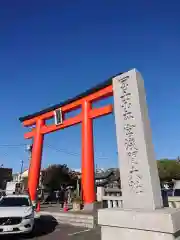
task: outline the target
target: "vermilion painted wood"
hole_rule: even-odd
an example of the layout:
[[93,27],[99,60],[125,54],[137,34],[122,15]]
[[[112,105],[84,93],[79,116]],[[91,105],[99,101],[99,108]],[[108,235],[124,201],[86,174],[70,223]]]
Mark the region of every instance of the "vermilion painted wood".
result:
[[44,135],[42,134],[41,133],[41,129],[44,125],[44,120],[40,119],[39,118],[36,124],[36,128],[34,136],[34,141],[32,151],[32,156],[29,169],[28,184],[29,193],[32,201],[34,202],[36,201],[37,193],[37,188],[39,184],[39,180],[41,165],[42,154],[43,144]]
[[[112,86],[113,85],[111,85],[107,87],[103,89],[102,89],[95,93],[86,97],[76,101],[72,103],[62,107],[62,112],[65,113],[69,112],[78,108],[81,107],[82,104],[84,100],[88,101],[95,102],[107,97],[112,96],[112,91],[113,93]],[[48,119],[52,118],[54,115],[54,111],[53,111],[46,113],[39,116],[23,122],[23,125],[27,127],[30,126],[34,125],[39,118],[47,120]]]
[[29,169],[29,176],[28,183],[30,196],[32,201],[36,201],[36,194],[39,181],[42,153],[44,133],[45,134],[52,132],[75,125],[81,123],[82,125],[82,184],[84,203],[87,204],[95,202],[94,176],[94,157],[93,134],[93,119],[102,116],[109,114],[113,111],[113,106],[109,105],[99,108],[92,108],[92,103],[111,96],[113,95],[112,84],[100,90],[81,99],[75,101],[62,107],[63,117],[67,113],[77,109],[81,107],[81,113],[73,117],[68,118],[63,120],[63,124],[59,125],[58,126],[54,124],[50,125],[45,124],[46,120],[54,117],[54,110],[35,117],[31,119],[23,121],[23,126],[28,127],[34,125],[36,126],[30,132],[26,132],[24,136],[26,139],[33,138],[34,140],[33,142],[32,157]]
[[83,199],[86,204],[90,204],[94,202],[95,202],[96,198],[95,197],[95,188],[94,181],[95,183],[94,170],[94,155],[93,134],[93,122],[92,118],[89,117],[89,113],[91,110],[91,103],[88,101],[84,101],[82,107],[82,113],[83,117],[82,124],[82,171],[81,179],[82,179]]

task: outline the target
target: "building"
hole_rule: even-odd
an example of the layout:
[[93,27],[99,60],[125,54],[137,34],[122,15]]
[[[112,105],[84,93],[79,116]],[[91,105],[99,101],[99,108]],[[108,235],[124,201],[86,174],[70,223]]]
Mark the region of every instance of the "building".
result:
[[12,169],[10,168],[2,168],[1,166],[0,171],[0,189],[5,189],[6,185],[7,182],[12,180]]
[[96,171],[95,178],[95,182],[96,186],[101,186],[114,188],[112,187],[120,187],[120,177],[119,170],[115,168],[110,168],[112,169],[109,169],[105,171]]
[[15,182],[20,182],[21,176],[19,173],[16,173],[12,175],[12,181]]
[[[12,181],[17,182],[23,182],[24,188],[27,189],[28,185],[28,176],[29,170],[27,169],[25,170],[21,173],[17,173],[13,174]],[[39,185],[41,185],[41,181],[42,171],[40,173]]]
[[28,176],[28,170],[25,170],[25,171],[21,173],[17,173],[13,174],[13,181],[15,182],[19,182],[25,178],[29,177]]

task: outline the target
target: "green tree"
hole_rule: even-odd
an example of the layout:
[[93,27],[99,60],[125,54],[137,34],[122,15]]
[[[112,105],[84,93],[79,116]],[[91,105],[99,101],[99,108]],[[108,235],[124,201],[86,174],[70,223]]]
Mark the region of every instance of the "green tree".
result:
[[179,180],[180,178],[180,163],[178,161],[174,160],[164,159],[160,159],[162,160],[158,160],[157,163],[159,174],[160,180],[163,181],[171,181],[173,179]]
[[62,165],[58,164],[60,165],[52,165],[50,166],[42,172],[42,184],[46,187],[52,190],[56,190],[59,189],[60,185],[75,185],[76,183],[74,175],[72,179],[72,173],[68,167],[66,166],[68,165]]

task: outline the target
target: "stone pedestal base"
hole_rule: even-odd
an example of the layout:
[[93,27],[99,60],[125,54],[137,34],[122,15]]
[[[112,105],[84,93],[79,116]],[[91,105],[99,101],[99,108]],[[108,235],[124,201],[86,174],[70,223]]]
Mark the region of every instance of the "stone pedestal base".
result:
[[79,203],[73,202],[73,210],[76,211],[80,211],[81,209],[81,204]]
[[114,209],[103,209],[98,211],[98,224],[101,225],[101,240],[107,240],[111,239],[116,240],[180,240],[180,209],[163,208],[153,211],[134,210]]
[[88,212],[92,212],[96,210],[96,203],[91,203],[89,204],[84,204],[84,211]]

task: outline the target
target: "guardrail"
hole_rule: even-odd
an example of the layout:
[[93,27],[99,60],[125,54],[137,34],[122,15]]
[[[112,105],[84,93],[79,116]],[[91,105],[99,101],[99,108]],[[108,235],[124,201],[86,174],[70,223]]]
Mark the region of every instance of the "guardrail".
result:
[[[106,207],[109,208],[122,208],[123,206],[123,197],[121,196],[114,196],[110,195],[112,196],[103,196],[101,201],[106,202],[102,205],[106,208]],[[170,208],[180,208],[180,197],[168,197],[168,203]]]

